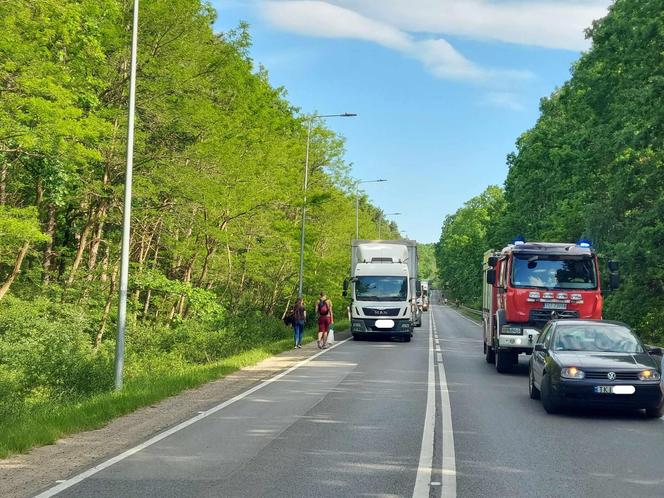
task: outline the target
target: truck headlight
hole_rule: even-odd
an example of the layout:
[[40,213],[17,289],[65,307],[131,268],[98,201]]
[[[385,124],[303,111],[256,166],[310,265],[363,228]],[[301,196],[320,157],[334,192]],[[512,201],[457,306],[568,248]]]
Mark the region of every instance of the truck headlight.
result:
[[641,371],[638,376],[641,381],[659,381],[661,378],[660,373],[655,370],[651,370],[649,369],[647,370]]
[[501,332],[501,334],[506,335],[522,335],[523,329],[519,327],[507,326],[503,326]]
[[575,367],[564,367],[561,371],[561,377],[568,379],[585,379],[585,373],[581,370]]

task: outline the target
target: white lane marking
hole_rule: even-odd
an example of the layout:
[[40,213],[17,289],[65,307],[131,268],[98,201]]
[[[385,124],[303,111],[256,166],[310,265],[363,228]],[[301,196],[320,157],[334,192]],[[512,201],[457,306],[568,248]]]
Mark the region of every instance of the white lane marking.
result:
[[430,494],[430,484],[432,472],[434,453],[435,417],[435,375],[433,361],[434,348],[433,341],[432,314],[429,315],[429,351],[428,360],[427,399],[425,416],[421,448],[415,484],[413,492],[413,498],[428,498]]
[[465,316],[459,312],[450,308],[449,309],[455,313],[460,317],[479,327],[482,327],[482,324],[475,321]]
[[143,450],[193,424],[225,408],[280,379],[297,369],[346,342],[351,339],[349,338],[336,343],[308,358],[297,363],[288,369],[272,377],[224,402],[189,419],[155,436],[141,444],[134,447],[81,473],[63,481],[59,484],[35,496],[35,498],[49,498],[75,485],[101,471]]
[[[451,406],[444,365],[441,354],[441,361],[438,362],[439,376],[439,386],[441,397],[442,423],[442,481],[441,496],[444,498],[456,498],[456,466],[455,457],[454,436],[451,412]],[[434,331],[438,328],[434,319],[433,324]]]

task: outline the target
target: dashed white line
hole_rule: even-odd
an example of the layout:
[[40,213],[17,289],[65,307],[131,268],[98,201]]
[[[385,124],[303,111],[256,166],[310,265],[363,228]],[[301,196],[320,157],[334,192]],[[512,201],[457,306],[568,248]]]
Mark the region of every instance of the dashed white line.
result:
[[[451,406],[444,365],[442,360],[438,362],[439,376],[439,386],[441,397],[442,421],[442,481],[441,494],[443,498],[456,498],[456,466],[455,457],[454,436],[451,412]],[[435,332],[437,328],[435,320],[433,322],[433,328]]]
[[338,342],[326,349],[306,359],[299,362],[283,372],[222,403],[187,420],[120,454],[67,480],[61,482],[57,485],[39,494],[34,498],[49,498],[71,487],[105,469],[147,448],[181,430],[223,409],[278,380],[322,355],[350,340],[349,338],[342,341]]

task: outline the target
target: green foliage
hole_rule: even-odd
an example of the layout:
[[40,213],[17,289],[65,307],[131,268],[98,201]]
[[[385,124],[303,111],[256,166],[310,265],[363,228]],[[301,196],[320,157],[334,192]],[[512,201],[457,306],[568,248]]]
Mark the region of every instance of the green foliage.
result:
[[444,293],[449,297],[458,299],[470,306],[478,306],[481,300],[482,256],[495,243],[494,228],[504,214],[505,202],[502,189],[496,186],[490,186],[481,194],[468,201],[454,214],[447,217],[444,223],[440,240],[436,248],[437,269]]
[[438,282],[438,273],[436,261],[436,244],[418,244],[418,264],[419,262],[418,277],[421,280],[428,280],[430,283],[430,288],[440,288],[440,284]]

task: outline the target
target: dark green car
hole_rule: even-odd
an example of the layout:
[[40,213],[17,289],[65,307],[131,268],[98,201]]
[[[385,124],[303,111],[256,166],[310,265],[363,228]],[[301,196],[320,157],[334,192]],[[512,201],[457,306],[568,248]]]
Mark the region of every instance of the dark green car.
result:
[[529,367],[529,392],[532,399],[541,399],[545,410],[549,413],[555,413],[565,406],[575,405],[639,409],[645,409],[648,417],[663,417],[664,409],[661,358],[662,352],[660,348],[647,349],[626,325],[618,322],[593,320],[553,320],[546,325],[534,348]]

